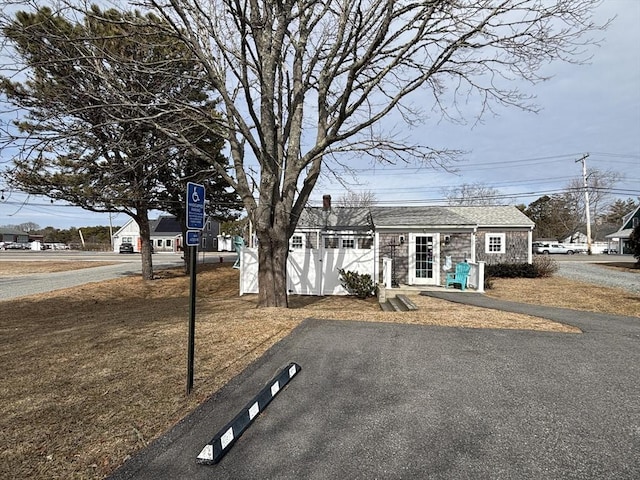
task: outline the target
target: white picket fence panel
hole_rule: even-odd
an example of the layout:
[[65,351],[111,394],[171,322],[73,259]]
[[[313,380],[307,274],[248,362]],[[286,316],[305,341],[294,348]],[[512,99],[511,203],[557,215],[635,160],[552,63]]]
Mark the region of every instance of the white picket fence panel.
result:
[[[299,251],[295,250],[289,254],[287,265],[287,289],[289,294],[300,295],[346,295],[349,293],[341,286],[338,270],[343,269],[369,275],[374,278],[375,257],[373,249],[307,249]],[[258,257],[257,248],[244,248],[240,255],[240,295],[252,293],[258,293]]]

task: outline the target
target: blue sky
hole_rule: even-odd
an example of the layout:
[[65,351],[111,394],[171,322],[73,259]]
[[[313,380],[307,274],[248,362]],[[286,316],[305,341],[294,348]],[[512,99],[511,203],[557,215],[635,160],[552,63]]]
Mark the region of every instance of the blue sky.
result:
[[[562,191],[571,180],[582,175],[581,164],[574,162],[588,152],[587,167],[614,171],[624,175],[625,179],[616,185],[621,198],[640,197],[640,28],[640,0],[605,0],[596,13],[596,21],[602,22],[617,15],[608,30],[602,33],[603,41],[600,47],[588,48],[593,57],[587,65],[553,64],[544,71],[553,78],[535,86],[524,85],[523,90],[536,96],[535,102],[540,108],[539,113],[528,113],[513,108],[497,110],[498,116],[485,118],[482,124],[472,125],[474,116],[468,115],[469,125],[426,124],[410,133],[430,145],[460,149],[467,152],[456,166],[458,170],[455,174],[427,169],[393,167],[359,172],[359,184],[352,190],[373,192],[381,203],[425,203],[442,201],[444,188],[480,182],[514,197],[512,203],[529,204],[544,193]],[[319,204],[322,194],[331,194],[334,199],[343,195],[343,187],[326,179],[322,186],[316,189],[312,198]]]
[[[605,0],[596,13],[596,20],[602,21],[617,15],[609,29],[602,33],[602,46],[589,49],[594,58],[586,65],[553,64],[544,72],[554,76],[549,81],[533,86],[525,85],[526,92],[535,95],[540,112],[536,114],[505,108],[497,110],[498,116],[485,117],[483,123],[474,125],[471,116],[466,126],[434,121],[407,133],[431,146],[454,148],[468,152],[457,165],[457,173],[405,166],[371,168],[369,164],[356,165],[359,183],[352,186],[353,191],[373,191],[381,204],[436,204],[442,201],[444,188],[478,182],[488,185],[511,197],[506,203],[530,203],[542,195],[562,191],[573,178],[581,178],[581,164],[575,161],[588,152],[587,167],[615,171],[625,176],[616,186],[617,196],[623,199],[640,196],[640,28],[640,0]],[[5,199],[0,201],[0,225],[32,222],[44,227],[67,228],[71,226],[109,225],[109,214],[96,214],[44,198],[26,196],[5,190]],[[335,200],[344,194],[344,188],[336,182],[324,177],[311,196],[311,202],[319,206],[323,194],[331,194]],[[129,218],[120,213],[111,217],[112,225],[123,225]],[[7,188],[0,180],[0,188]]]

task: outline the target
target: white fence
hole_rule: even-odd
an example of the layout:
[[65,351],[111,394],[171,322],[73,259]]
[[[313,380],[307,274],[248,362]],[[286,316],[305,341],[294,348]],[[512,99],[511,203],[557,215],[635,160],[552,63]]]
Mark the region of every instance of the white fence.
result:
[[467,286],[476,290],[477,292],[482,293],[484,292],[485,268],[485,262],[480,261],[478,262],[468,262],[471,266],[467,283]]
[[[591,246],[591,250],[592,254],[602,254],[607,252],[611,248],[607,242],[592,242]],[[563,243],[563,245],[568,248],[572,248],[580,250],[582,252],[588,252],[588,243]]]
[[[373,249],[306,249],[301,251],[295,250],[289,254],[287,265],[287,289],[289,294],[298,295],[347,295],[348,293],[341,285],[338,270],[343,269],[369,275],[375,280],[374,272],[375,260]],[[258,293],[258,254],[256,248],[243,248],[240,254],[240,295],[252,293]]]

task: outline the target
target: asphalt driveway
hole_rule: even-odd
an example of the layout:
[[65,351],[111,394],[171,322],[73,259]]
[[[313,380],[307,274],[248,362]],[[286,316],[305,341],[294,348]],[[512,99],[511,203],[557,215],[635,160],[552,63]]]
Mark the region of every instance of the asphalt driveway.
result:
[[[583,334],[452,328],[376,323],[308,320],[159,440],[126,463],[112,479],[533,479],[640,479],[640,319],[614,317],[603,319],[574,312],[571,323],[586,328]],[[275,399],[216,466],[198,465],[195,458],[207,442],[288,362],[297,362],[303,369]],[[606,321],[596,329],[593,324]]]

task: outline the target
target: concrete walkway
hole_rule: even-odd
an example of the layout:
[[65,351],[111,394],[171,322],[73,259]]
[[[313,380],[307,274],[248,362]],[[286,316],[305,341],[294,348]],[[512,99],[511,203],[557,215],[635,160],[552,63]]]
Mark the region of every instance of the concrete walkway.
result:
[[[360,322],[307,320],[170,431],[124,465],[111,479],[391,479],[640,479],[640,319],[502,303],[474,294],[463,297],[477,305],[541,315],[577,326],[586,333],[578,334],[505,330],[489,330]],[[297,362],[303,369],[255,421],[218,465],[198,465],[195,458],[207,442],[288,362]]]
[[[440,289],[436,290],[423,291],[421,295],[473,306],[530,315],[548,319],[580,328],[584,332],[598,332],[605,333],[610,330],[610,322],[615,322],[615,331],[631,333],[637,332],[640,325],[640,317],[631,317],[582,311],[506,301],[489,297],[480,293],[464,292]],[[638,311],[640,316],[640,305],[638,305]]]

